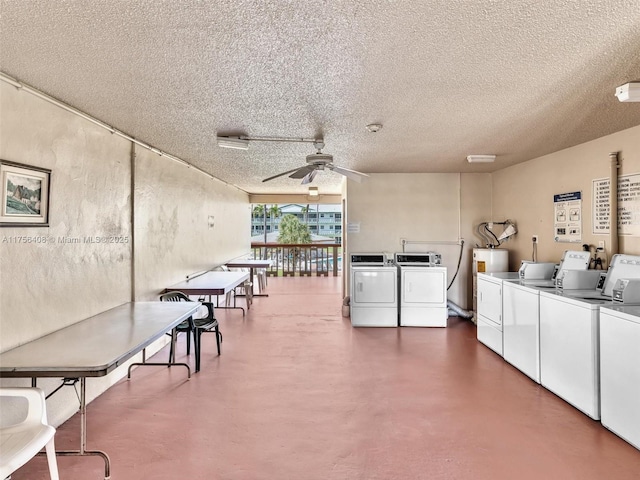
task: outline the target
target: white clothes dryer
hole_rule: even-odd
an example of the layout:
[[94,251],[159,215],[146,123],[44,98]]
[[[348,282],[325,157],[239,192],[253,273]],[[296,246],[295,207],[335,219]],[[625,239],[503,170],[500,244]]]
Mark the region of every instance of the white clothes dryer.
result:
[[429,327],[446,327],[448,318],[447,303],[447,268],[440,266],[440,255],[434,252],[427,252],[423,253],[395,253],[395,261],[399,268],[400,284],[400,326]]
[[390,255],[383,253],[355,253],[350,255],[350,314],[352,326],[357,327],[398,327],[398,271]]

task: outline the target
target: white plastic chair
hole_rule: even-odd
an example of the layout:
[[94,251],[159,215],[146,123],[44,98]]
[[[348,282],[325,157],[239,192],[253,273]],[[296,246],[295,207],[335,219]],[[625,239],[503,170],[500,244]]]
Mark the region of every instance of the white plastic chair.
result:
[[19,423],[0,428],[0,479],[5,479],[35,456],[45,446],[51,480],[59,480],[54,443],[55,428],[47,423],[46,407],[44,392],[38,388],[16,387],[0,387],[0,397],[22,397],[26,399],[28,404],[27,417]]

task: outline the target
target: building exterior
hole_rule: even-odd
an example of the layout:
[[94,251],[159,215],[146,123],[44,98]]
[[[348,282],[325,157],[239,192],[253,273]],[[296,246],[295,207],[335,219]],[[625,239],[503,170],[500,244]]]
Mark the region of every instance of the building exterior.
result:
[[[270,234],[278,232],[278,228],[281,217],[287,214],[295,215],[301,223],[308,225],[313,241],[326,241],[328,237],[335,243],[342,244],[342,210],[340,205],[328,204],[311,204],[307,205],[295,204],[277,204],[278,210],[277,216],[273,205],[252,205],[251,236],[255,237],[264,236],[265,230],[269,238],[274,238]],[[266,210],[266,219],[264,214]]]

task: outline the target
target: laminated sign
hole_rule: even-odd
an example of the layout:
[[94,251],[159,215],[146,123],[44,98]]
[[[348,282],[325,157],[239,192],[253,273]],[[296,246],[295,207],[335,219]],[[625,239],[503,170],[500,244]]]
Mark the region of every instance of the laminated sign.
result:
[[554,240],[557,242],[570,242],[579,243],[583,240],[581,239],[582,225],[582,205],[581,192],[572,192],[554,195]]

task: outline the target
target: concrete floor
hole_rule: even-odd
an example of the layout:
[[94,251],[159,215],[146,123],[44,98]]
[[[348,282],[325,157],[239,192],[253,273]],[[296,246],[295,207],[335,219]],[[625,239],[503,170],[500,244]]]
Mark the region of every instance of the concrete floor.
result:
[[[224,337],[222,357],[216,356],[214,335],[204,336],[203,370],[187,381],[184,368],[140,368],[88,406],[88,447],[106,451],[112,459],[112,479],[269,480],[491,479],[634,480],[640,478],[640,452],[524,375],[476,340],[474,324],[452,317],[447,329],[353,329],[341,314],[340,278],[269,278],[269,298],[257,298],[244,320],[239,311],[217,311]],[[99,458],[58,457],[61,480],[102,479],[103,463]],[[78,415],[60,427],[56,439],[58,449],[78,447]],[[45,458],[39,456],[13,475],[13,480],[47,478]],[[186,359],[181,338],[179,356]]]

